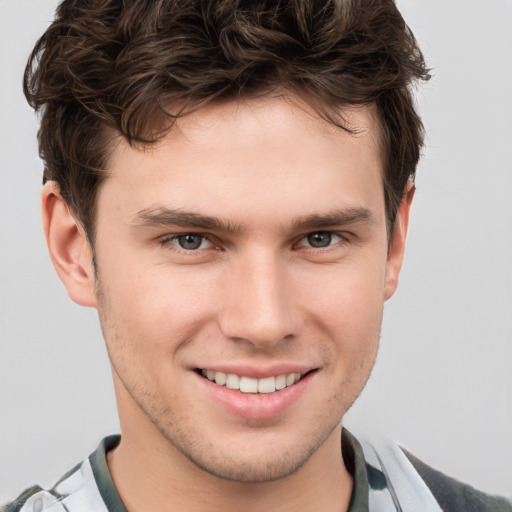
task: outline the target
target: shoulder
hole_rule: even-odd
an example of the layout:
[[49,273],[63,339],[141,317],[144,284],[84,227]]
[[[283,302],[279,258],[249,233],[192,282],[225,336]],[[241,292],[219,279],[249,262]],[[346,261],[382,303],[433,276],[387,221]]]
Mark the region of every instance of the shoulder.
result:
[[506,499],[501,497],[488,494],[478,490],[467,484],[461,482],[429,466],[406,450],[403,451],[407,458],[426,484],[436,499],[443,511],[450,512],[456,512],[460,511],[469,512],[512,512],[512,503]]
[[113,435],[103,439],[96,450],[87,458],[61,477],[51,489],[44,489],[39,486],[33,486],[24,491],[18,498],[4,506],[0,506],[0,512],[127,512],[116,490],[109,472],[106,457],[108,451],[115,448],[120,443],[120,435]]
[[385,488],[389,492],[390,498],[397,510],[409,511],[416,511],[420,505],[422,512],[512,512],[512,502],[503,497],[487,494],[444,474],[426,464],[411,453],[395,444],[383,441],[361,443],[367,471],[369,475],[376,472],[381,473],[386,484],[378,488],[370,484],[370,505],[369,510],[380,510],[380,507],[372,507],[372,498],[375,503],[382,501],[381,488]]
[[97,488],[89,459],[87,459],[67,473],[49,490],[34,486],[27,489],[13,501],[1,507],[0,512],[67,512],[71,510],[93,510],[97,512],[108,512]]
[[16,512],[21,510],[27,501],[33,496],[43,491],[42,487],[34,486],[27,489],[22,493],[12,502],[0,507],[0,512]]

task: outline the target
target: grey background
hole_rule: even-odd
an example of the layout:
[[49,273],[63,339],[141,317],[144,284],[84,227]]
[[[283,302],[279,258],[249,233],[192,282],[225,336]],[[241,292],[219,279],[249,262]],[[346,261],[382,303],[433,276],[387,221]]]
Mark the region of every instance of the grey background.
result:
[[[419,171],[406,259],[398,294],[387,304],[381,349],[371,381],[345,422],[354,432],[379,432],[401,442],[426,461],[484,490],[512,495],[512,204],[512,2],[508,0],[403,0],[398,3],[422,46],[435,75],[431,83],[419,91],[418,100],[428,133],[427,146]],[[118,430],[109,368],[95,313],[75,305],[67,297],[47,257],[40,226],[39,198],[42,167],[36,151],[36,120],[21,95],[21,74],[29,51],[52,17],[55,0],[2,0],[0,8],[0,503],[34,483],[47,485],[92,451],[103,436]]]

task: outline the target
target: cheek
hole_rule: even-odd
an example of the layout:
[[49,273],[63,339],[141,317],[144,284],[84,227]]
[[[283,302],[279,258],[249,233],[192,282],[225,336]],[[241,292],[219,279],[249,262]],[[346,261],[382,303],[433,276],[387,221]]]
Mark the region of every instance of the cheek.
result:
[[341,372],[344,382],[351,381],[356,387],[359,381],[365,382],[373,366],[378,348],[383,311],[383,297],[385,265],[376,263],[372,265],[353,266],[331,274],[323,280],[323,286],[314,286],[309,289],[307,301],[312,305],[310,322],[320,326],[331,341],[329,363],[332,370]]
[[335,269],[325,269],[323,277],[319,275],[314,279],[309,279],[309,285],[303,289],[307,294],[305,301],[310,303],[314,308],[315,314],[322,319],[326,326],[352,333],[379,330],[381,321],[383,306],[383,295],[385,287],[385,264],[380,261],[371,261],[366,264],[362,261],[356,265],[349,265]]
[[172,269],[162,265],[144,267],[140,264],[127,265],[116,262],[115,265],[99,265],[99,289],[102,296],[98,298],[100,314],[107,339],[115,338],[119,342],[132,344],[134,350],[144,351],[148,357],[147,347],[151,346],[159,355],[163,351],[175,350],[177,345],[188,340],[199,327],[210,318],[215,301],[213,295],[214,285],[205,273]]

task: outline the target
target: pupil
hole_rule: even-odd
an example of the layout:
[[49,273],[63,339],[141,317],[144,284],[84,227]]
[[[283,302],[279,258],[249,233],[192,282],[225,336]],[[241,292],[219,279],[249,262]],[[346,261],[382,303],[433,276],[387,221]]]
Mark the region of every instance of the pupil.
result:
[[311,246],[316,247],[326,247],[330,245],[332,238],[331,234],[327,232],[319,232],[308,235],[308,241]]
[[190,250],[194,250],[199,248],[202,242],[202,237],[197,235],[192,234],[188,234],[179,237],[178,241],[180,246],[184,249]]

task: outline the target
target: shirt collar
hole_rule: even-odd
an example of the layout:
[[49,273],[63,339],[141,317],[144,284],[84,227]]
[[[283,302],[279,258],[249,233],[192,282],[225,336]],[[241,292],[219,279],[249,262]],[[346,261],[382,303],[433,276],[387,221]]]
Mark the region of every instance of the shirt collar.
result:
[[[353,478],[353,489],[348,512],[365,512],[369,510],[368,499],[370,484],[374,487],[380,485],[381,478],[385,480],[384,475],[369,473],[365,461],[362,447],[355,437],[347,430],[342,429],[342,456],[347,469]],[[125,507],[114,485],[107,463],[107,453],[118,446],[121,439],[120,435],[113,435],[102,440],[96,451],[91,454],[89,458],[98,489],[109,512],[127,512]]]

